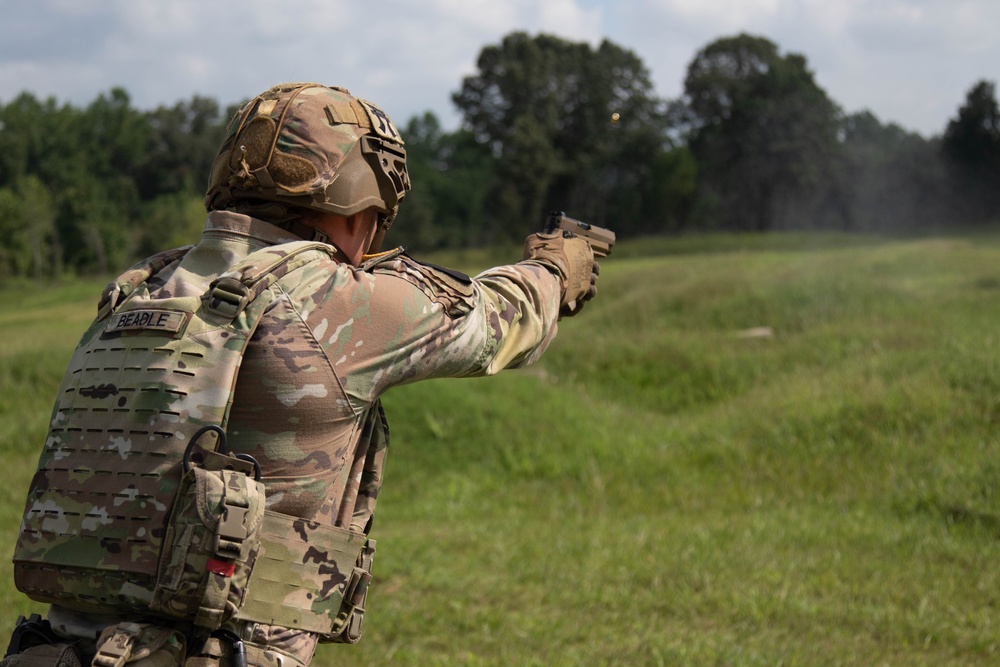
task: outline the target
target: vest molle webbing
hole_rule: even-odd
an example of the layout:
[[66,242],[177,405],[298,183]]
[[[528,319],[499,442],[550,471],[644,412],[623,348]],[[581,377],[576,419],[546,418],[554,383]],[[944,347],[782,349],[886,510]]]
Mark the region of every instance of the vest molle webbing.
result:
[[[299,241],[257,250],[236,263],[221,256],[205,261],[212,248],[183,248],[160,254],[126,272],[106,289],[97,317],[78,345],[58,394],[44,448],[29,493],[14,556],[16,586],[34,600],[94,613],[155,614],[188,619],[213,629],[233,617],[336,635],[351,621],[352,610],[344,592],[358,587],[356,565],[365,535],[264,511],[263,485],[254,479],[253,464],[224,452],[224,433],[242,355],[258,321],[278,291],[269,289],[279,278],[320,258],[330,258],[331,246]],[[185,272],[192,296],[152,298],[147,281],[179,261],[174,271]],[[205,449],[214,430],[222,450]],[[194,463],[184,458],[189,446],[199,451]]]

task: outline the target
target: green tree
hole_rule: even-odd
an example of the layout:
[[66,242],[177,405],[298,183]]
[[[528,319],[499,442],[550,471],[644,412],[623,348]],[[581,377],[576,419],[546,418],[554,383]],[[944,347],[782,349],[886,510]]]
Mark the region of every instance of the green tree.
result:
[[1000,106],[997,101],[994,82],[980,80],[968,91],[965,102],[959,109],[957,117],[950,120],[945,131],[943,148],[948,155],[961,162],[977,167],[981,166],[995,168],[1000,162]]
[[635,209],[631,187],[647,176],[655,159],[665,148],[665,116],[662,102],[653,95],[648,71],[635,54],[605,39],[596,49],[585,43],[574,43],[545,33],[534,37],[520,31],[505,36],[500,44],[484,47],[477,61],[478,73],[465,78],[452,98],[464,116],[465,126],[498,157],[495,185],[490,194],[490,209],[506,222],[511,238],[537,226],[547,210],[559,208],[594,222],[618,225],[630,222],[613,218]]
[[698,52],[688,67],[683,89],[687,115],[685,120],[690,129],[690,147],[701,173],[700,195],[704,209],[721,226],[734,229],[760,230],[798,225],[803,218],[811,218],[836,154],[839,109],[816,83],[804,57],[797,54],[781,55],[774,43],[762,37],[742,34],[714,41]]
[[[0,186],[10,188],[21,199],[20,210],[29,210],[36,205],[34,192],[52,193],[42,208],[54,211],[52,243],[62,257],[52,264],[54,270],[63,265],[75,271],[106,271],[127,261],[134,248],[135,228],[139,199],[132,177],[145,152],[146,124],[141,113],[132,108],[127,93],[121,89],[114,89],[107,94],[101,94],[85,110],[57,104],[52,97],[42,103],[25,92],[0,110]],[[36,243],[35,260],[41,246]],[[47,228],[41,235],[49,235]]]
[[[68,105],[58,105],[52,96],[43,102],[26,91],[0,109],[0,183],[16,201],[8,200],[8,210],[14,210],[14,226],[22,227],[21,219],[33,202],[24,200],[33,192],[43,190],[51,194],[50,204],[55,213],[52,232],[53,244],[59,256],[53,265],[56,269],[66,263],[66,257],[83,244],[82,239],[74,238],[74,233],[79,227],[79,221],[66,213],[67,203],[77,189],[74,184],[91,177],[88,152],[82,130],[82,112]],[[22,275],[26,275],[32,260],[26,257],[21,261],[10,263]],[[36,188],[29,183],[37,183],[40,187]]]
[[893,232],[942,224],[950,216],[947,180],[939,139],[928,140],[893,123],[883,124],[868,110],[845,116],[841,125],[841,154],[834,186],[835,195],[830,204],[836,207],[845,230]]
[[656,155],[648,173],[648,177],[643,179],[634,190],[641,203],[641,209],[637,218],[629,227],[630,231],[644,235],[668,232],[679,232],[690,228],[697,199],[698,171],[696,162],[688,147],[680,146]]
[[55,211],[53,207],[52,196],[37,177],[30,175],[19,178],[12,187],[0,188],[0,277],[30,276],[36,279],[59,272],[58,248],[55,236]]
[[962,216],[969,220],[994,221],[1000,218],[1000,106],[997,101],[994,83],[983,80],[976,83],[968,92],[964,103],[958,110],[957,117],[949,121],[943,137],[942,150],[949,162],[956,196],[956,205],[961,207]]
[[422,116],[411,118],[402,133],[406,141],[408,167],[413,187],[401,209],[397,223],[390,232],[390,242],[421,250],[463,247],[478,244],[489,231],[486,209],[486,196],[491,187],[495,160],[486,146],[476,141],[471,132],[465,129],[450,133],[442,131],[439,119],[428,111]]
[[53,192],[57,191],[59,185],[71,179],[71,175],[80,170],[82,154],[81,112],[68,105],[59,106],[52,96],[43,102],[25,91],[0,110],[0,185],[12,187],[18,179],[28,175],[35,175]]
[[203,193],[208,179],[211,164],[224,138],[225,122],[231,114],[224,119],[216,100],[195,95],[190,101],[181,101],[171,107],[161,106],[145,115],[149,128],[148,146],[141,166],[136,176],[136,184],[144,200],[150,200],[162,195],[182,192],[189,193]]
[[206,215],[203,195],[186,192],[178,192],[161,195],[154,199],[143,203],[141,216],[143,224],[138,243],[138,255],[147,256],[166,249],[196,243],[204,227]]
[[130,262],[137,254],[161,249],[159,243],[190,242],[192,229],[200,229],[203,219],[195,223],[192,202],[200,204],[211,161],[226,129],[216,101],[200,97],[146,113],[133,108],[127,91],[115,87],[82,109],[58,104],[53,97],[40,101],[26,91],[0,109],[0,201],[5,219],[0,223],[0,240],[5,244],[0,256],[0,273],[14,275],[61,270],[62,265],[75,272],[108,272]]

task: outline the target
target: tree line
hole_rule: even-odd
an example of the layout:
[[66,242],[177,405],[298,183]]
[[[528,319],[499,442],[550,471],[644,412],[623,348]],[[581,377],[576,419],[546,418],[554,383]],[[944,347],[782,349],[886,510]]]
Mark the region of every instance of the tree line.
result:
[[[697,52],[687,68],[682,96],[671,101],[656,97],[646,65],[632,51],[606,40],[596,47],[549,35],[514,32],[480,51],[476,73],[463,79],[451,98],[463,117],[460,129],[447,132],[433,113],[415,116],[403,125],[414,187],[401,209],[390,240],[416,250],[470,247],[517,240],[540,225],[546,212],[557,209],[583,220],[614,228],[622,238],[700,230],[752,231],[818,229],[889,233],[1000,222],[1000,115],[994,82],[976,82],[940,135],[926,138],[879,119],[869,111],[846,113],[817,83],[804,55],[783,52],[770,39],[746,34],[717,39]],[[81,108],[24,93],[0,107],[0,277],[108,273],[143,255],[196,240],[204,218],[202,197],[209,167],[237,105],[224,109],[215,100],[199,96],[147,112],[133,108],[126,90],[117,87]]]

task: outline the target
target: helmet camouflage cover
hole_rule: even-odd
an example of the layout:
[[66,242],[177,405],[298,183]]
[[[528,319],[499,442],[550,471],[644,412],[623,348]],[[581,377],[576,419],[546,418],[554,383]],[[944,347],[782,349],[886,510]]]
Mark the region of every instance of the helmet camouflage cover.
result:
[[242,200],[265,200],[349,216],[371,207],[380,211],[383,231],[389,227],[410,184],[402,138],[386,113],[370,102],[353,96],[345,89],[312,83],[287,83],[272,87],[243,106],[230,124],[226,138],[212,166],[206,200],[207,210],[225,209]]

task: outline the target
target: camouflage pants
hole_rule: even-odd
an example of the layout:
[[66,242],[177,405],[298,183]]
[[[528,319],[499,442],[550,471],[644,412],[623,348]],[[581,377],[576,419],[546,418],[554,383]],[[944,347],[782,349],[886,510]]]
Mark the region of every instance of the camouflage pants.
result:
[[251,624],[214,633],[212,637],[196,639],[190,647],[185,632],[169,624],[141,623],[75,612],[54,606],[50,610],[48,620],[54,635],[52,642],[36,643],[0,662],[1,667],[111,667],[308,667],[313,657],[318,639],[316,635],[274,626]]

